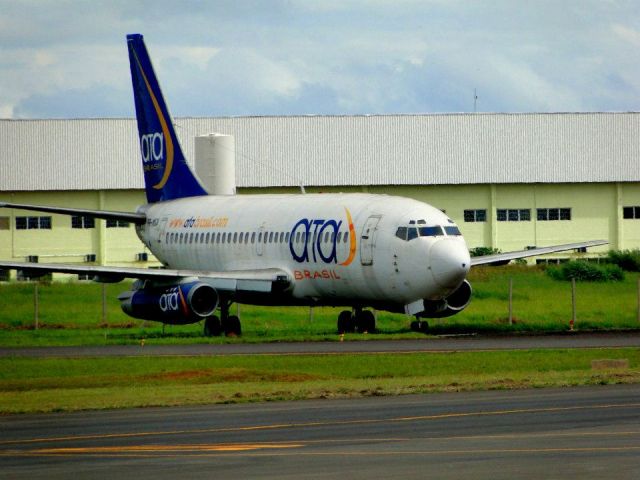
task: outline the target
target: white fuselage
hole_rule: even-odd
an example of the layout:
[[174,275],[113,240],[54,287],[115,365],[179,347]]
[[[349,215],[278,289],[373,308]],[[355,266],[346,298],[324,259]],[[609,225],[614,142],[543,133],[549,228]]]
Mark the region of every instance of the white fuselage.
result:
[[455,224],[441,211],[427,204],[406,198],[369,194],[304,194],[300,195],[251,195],[195,197],[146,205],[140,209],[148,216],[147,224],[138,228],[138,235],[159,260],[169,268],[206,271],[221,271],[278,268],[289,273],[293,284],[280,304],[305,302],[331,305],[406,305],[421,299],[439,300],[454,291],[465,278],[470,265],[467,247]]

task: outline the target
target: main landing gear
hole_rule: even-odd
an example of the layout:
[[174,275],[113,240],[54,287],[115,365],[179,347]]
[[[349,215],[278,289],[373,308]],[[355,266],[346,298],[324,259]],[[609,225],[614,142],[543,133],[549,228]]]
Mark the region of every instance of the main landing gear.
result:
[[376,327],[375,322],[375,318],[372,312],[368,310],[363,310],[360,308],[356,308],[353,312],[346,310],[341,312],[338,317],[337,327],[339,334],[358,332],[361,333],[375,333]]
[[239,318],[234,315],[229,315],[229,309],[231,302],[227,301],[221,301],[220,308],[220,318],[214,315],[205,319],[204,326],[204,336],[220,336],[223,332],[224,335],[229,337],[234,336],[241,336],[241,326]]

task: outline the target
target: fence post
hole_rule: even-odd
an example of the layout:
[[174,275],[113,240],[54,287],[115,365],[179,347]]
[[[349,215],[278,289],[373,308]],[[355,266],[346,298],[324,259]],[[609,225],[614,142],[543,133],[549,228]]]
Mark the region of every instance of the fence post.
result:
[[637,309],[637,320],[640,324],[640,277],[638,277],[637,282],[637,294],[638,298]]
[[573,277],[571,281],[572,285],[572,317],[570,321],[570,331],[574,331],[574,326],[576,319],[576,281]]
[[34,314],[35,330],[39,330],[39,294],[38,281],[34,282]]
[[106,325],[107,323],[107,299],[106,284],[102,282],[102,323]]
[[510,277],[509,282],[509,295],[508,299],[509,303],[508,307],[509,307],[508,321],[510,326],[513,325],[513,310],[512,306],[513,292],[513,279],[514,278]]

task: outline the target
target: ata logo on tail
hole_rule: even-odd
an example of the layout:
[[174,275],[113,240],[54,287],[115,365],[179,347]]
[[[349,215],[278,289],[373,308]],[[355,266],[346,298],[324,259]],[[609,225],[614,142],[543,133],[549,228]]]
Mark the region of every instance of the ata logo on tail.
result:
[[[158,101],[152,89],[135,51],[133,51],[136,61],[138,67],[143,79],[157,115],[158,120],[161,126],[162,133],[156,132],[151,132],[140,136],[142,158],[145,165],[145,172],[156,170],[161,170],[163,167],[162,163],[164,159],[164,171],[161,178],[158,183],[154,184],[153,188],[159,190],[163,188],[167,182],[171,173],[173,167],[174,153],[174,148],[167,122],[163,115]],[[147,165],[146,159],[155,162],[151,165]],[[166,157],[165,157],[163,148],[166,143]]]

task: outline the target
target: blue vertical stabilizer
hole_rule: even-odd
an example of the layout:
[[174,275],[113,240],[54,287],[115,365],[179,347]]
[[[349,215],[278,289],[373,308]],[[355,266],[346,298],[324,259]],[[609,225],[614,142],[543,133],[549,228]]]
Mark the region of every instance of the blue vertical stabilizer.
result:
[[149,203],[203,195],[207,194],[188,166],[177,138],[172,122],[141,34],[132,34],[127,36],[130,65],[144,174],[146,194]]

